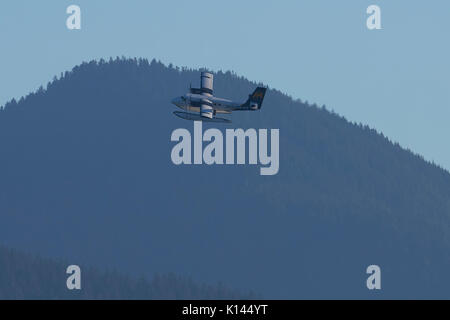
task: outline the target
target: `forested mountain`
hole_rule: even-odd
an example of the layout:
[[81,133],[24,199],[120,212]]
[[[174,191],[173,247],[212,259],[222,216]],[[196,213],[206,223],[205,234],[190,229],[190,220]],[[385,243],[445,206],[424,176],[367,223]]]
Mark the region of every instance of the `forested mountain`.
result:
[[[324,108],[294,100],[276,90],[268,90],[262,109],[256,112],[233,113],[231,125],[203,124],[203,128],[280,128],[280,172],[274,176],[259,176],[259,166],[175,165],[171,162],[171,132],[177,128],[186,128],[193,133],[193,123],[174,117],[171,99],[186,92],[190,83],[199,84],[199,70],[180,69],[143,59],[116,59],[82,64],[56,78],[44,88],[19,100],[8,103],[0,113],[0,243],[77,264],[93,265],[100,269],[113,268],[132,276],[174,273],[208,283],[224,282],[227,287],[258,292],[267,298],[427,298],[432,297],[449,298],[450,200],[450,176],[448,172],[391,142],[381,134],[365,126],[354,124]],[[244,101],[257,84],[228,72],[217,72],[214,81],[215,95]],[[382,268],[382,291],[374,292],[366,289],[366,268],[373,263]]]
[[80,266],[81,270],[81,290],[67,290],[66,282],[69,275],[64,272],[69,264],[42,258],[2,247],[0,247],[0,299],[139,299],[210,299],[214,298],[225,299],[240,299],[257,298],[258,296],[251,294],[243,294],[232,291],[220,284],[213,286],[196,284],[189,278],[178,277],[173,274],[161,275],[155,275],[151,281],[143,277],[135,279],[125,276],[115,271],[101,272],[93,268]]

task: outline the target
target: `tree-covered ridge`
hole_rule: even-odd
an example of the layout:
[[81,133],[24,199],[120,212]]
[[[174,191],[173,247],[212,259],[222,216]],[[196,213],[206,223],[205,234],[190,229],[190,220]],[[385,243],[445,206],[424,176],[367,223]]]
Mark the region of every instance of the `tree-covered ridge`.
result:
[[252,294],[244,294],[228,289],[223,284],[211,285],[200,285],[188,278],[177,276],[171,273],[162,275],[155,275],[150,281],[144,277],[137,278],[127,277],[115,271],[102,272],[94,268],[81,266],[82,290],[67,290],[66,281],[69,275],[65,273],[68,263],[46,259],[33,255],[27,254],[0,246],[0,299],[128,299],[249,299],[259,297]]
[[[170,160],[170,133],[177,128],[192,129],[192,123],[173,117],[171,99],[186,92],[190,84],[198,85],[199,71],[165,66],[159,62],[142,59],[116,59],[85,63],[63,74],[44,88],[22,99],[8,103],[0,114],[0,240],[12,247],[23,247],[50,257],[69,257],[90,265],[111,267],[135,276],[173,271],[177,274],[188,274],[207,283],[214,283],[221,280],[230,288],[251,288],[268,298],[329,297],[371,297],[365,286],[365,268],[374,262],[382,267],[385,286],[381,297],[448,297],[450,233],[450,177],[448,172],[391,142],[381,134],[366,126],[355,124],[325,109],[300,101],[296,101],[276,90],[269,90],[260,112],[233,113],[231,128],[280,128],[280,172],[274,177],[260,177],[256,166],[174,166]],[[214,81],[215,95],[244,101],[257,84],[229,72],[216,72]]]

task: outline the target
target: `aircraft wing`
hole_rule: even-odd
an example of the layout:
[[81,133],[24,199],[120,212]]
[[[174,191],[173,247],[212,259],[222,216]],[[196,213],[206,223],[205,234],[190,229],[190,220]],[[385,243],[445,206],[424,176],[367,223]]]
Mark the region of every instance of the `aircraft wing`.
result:
[[190,88],[190,93],[208,96],[213,96],[213,74],[208,72],[202,72],[201,75],[201,87],[199,88]]

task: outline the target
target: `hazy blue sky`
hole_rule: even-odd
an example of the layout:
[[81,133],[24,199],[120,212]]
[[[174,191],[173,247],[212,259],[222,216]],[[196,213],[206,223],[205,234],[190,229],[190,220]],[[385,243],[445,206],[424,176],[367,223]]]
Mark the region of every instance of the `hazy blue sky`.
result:
[[[325,105],[352,120],[368,124],[405,146],[450,169],[449,127],[450,105],[450,1],[365,0],[221,1],[170,1],[42,0],[38,1],[2,0],[0,4],[0,106],[10,99],[24,95],[47,83],[55,75],[87,60],[120,56],[156,58],[179,66],[206,67],[215,70],[231,70],[252,80],[261,81],[294,97]],[[78,4],[82,10],[82,31],[69,31],[66,27],[66,7],[71,4]],[[372,4],[380,5],[382,12],[382,30],[369,31],[366,27],[366,8]]]

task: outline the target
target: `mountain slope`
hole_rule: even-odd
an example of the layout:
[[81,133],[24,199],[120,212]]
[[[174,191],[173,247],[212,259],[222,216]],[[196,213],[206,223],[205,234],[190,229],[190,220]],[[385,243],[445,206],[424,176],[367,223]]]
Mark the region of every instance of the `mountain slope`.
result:
[[[259,176],[259,166],[175,166],[169,158],[173,144],[169,138],[174,129],[183,127],[193,132],[193,123],[176,118],[170,100],[186,91],[189,83],[197,84],[200,72],[193,70],[179,70],[154,61],[117,59],[83,64],[50,83],[47,88],[8,104],[0,114],[0,216],[0,241],[12,247],[25,248],[38,253],[91,265],[112,267],[134,275],[174,272],[208,282],[224,281],[228,286],[262,292],[266,298],[427,297],[449,297],[447,292],[449,257],[450,176],[447,172],[394,144],[370,128],[352,124],[327,110],[296,101],[275,90],[268,90],[262,111],[233,114],[231,128],[280,128],[280,170],[277,176]],[[215,94],[243,101],[256,85],[232,74],[219,72],[215,77]],[[370,292],[365,288],[366,266],[376,263],[382,267],[383,290],[379,293]]]
[[66,299],[193,299],[209,299],[213,298],[226,299],[246,299],[254,297],[253,295],[244,295],[231,291],[220,284],[216,286],[197,285],[191,280],[176,276],[172,274],[155,276],[150,282],[143,278],[136,280],[122,275],[116,272],[101,272],[92,268],[81,266],[81,290],[67,290],[66,281],[69,276],[65,272],[68,264],[34,256],[13,250],[0,247],[0,264],[1,268],[0,279],[0,299]]

